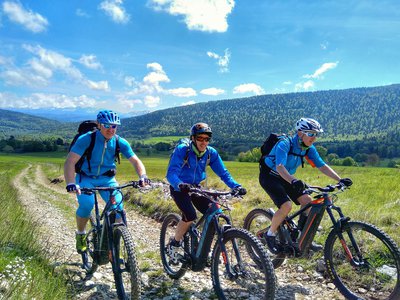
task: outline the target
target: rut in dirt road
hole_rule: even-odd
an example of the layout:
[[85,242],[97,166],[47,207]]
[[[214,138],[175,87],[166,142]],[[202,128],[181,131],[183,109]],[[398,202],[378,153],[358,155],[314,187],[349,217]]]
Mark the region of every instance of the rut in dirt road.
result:
[[[15,178],[14,185],[17,189],[19,199],[40,227],[42,245],[46,245],[46,256],[50,258],[56,269],[64,275],[68,282],[72,299],[117,299],[111,265],[101,266],[91,277],[87,277],[84,271],[80,268],[81,260],[75,249],[75,210],[77,206],[75,196],[66,194],[63,182],[57,185],[50,183],[51,179],[46,178],[40,165],[30,165]],[[142,280],[144,288],[143,299],[215,299],[212,285],[210,272],[208,268],[200,272],[194,272],[188,271],[178,282],[167,277],[163,271],[159,254],[159,238],[161,224],[150,218],[141,215],[131,209],[127,208],[128,227],[135,242],[137,255],[142,272]],[[344,299],[338,292],[331,283],[327,283],[323,277],[317,272],[311,273],[305,271],[300,267],[290,266],[286,264],[276,271],[278,284],[276,299],[322,299]]]

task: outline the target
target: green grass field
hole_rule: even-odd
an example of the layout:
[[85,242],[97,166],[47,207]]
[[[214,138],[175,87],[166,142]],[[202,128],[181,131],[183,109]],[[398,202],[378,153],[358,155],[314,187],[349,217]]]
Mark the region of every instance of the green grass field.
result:
[[[382,228],[388,233],[399,243],[400,211],[400,169],[389,168],[333,167],[340,176],[352,178],[354,184],[351,189],[340,195],[337,204],[341,206],[345,214],[353,219],[372,223]],[[272,202],[260,186],[258,182],[258,164],[254,163],[232,162],[225,162],[226,166],[236,180],[248,190],[248,195],[239,203],[235,204],[232,212],[234,220],[238,225],[242,224],[245,215],[252,209],[256,207],[274,207]],[[52,164],[53,168],[44,168],[48,173],[48,178],[57,177],[63,174],[63,165],[66,154],[58,153],[54,156],[49,153],[37,155],[33,154],[29,155],[0,155],[0,161],[8,162]],[[169,158],[164,157],[154,157],[140,156],[146,167],[148,176],[153,180],[164,181]],[[307,165],[304,169],[299,168],[296,176],[311,185],[326,185],[334,182],[317,170]],[[138,179],[134,170],[126,159],[122,159],[121,165],[118,166],[117,179],[121,182]],[[208,167],[208,186],[221,189],[227,188]],[[156,207],[164,205],[153,195],[153,199],[145,199],[140,201],[155,202]],[[169,202],[166,207],[172,207]]]

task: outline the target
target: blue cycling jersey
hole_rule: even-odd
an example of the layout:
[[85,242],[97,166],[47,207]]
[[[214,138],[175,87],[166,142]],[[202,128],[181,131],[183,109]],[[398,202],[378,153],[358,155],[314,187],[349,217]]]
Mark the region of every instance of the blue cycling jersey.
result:
[[189,145],[190,149],[188,156],[188,163],[184,165],[184,159],[186,155],[188,146],[184,144],[181,144],[177,146],[172,154],[169,164],[166,177],[168,181],[174,189],[176,191],[180,191],[179,184],[183,183],[194,184],[198,184],[206,178],[206,172],[205,172],[208,155],[210,154],[210,167],[221,179],[228,187],[233,188],[240,186],[232,177],[228,170],[226,168],[218,152],[212,147],[208,146],[205,154],[199,158],[197,156],[191,148],[191,144]]
[[[97,131],[93,133],[87,133],[79,137],[76,142],[72,147],[71,151],[81,156],[84,154],[85,150],[89,147],[91,139],[91,134],[96,134],[95,144],[93,149],[91,158],[90,160],[91,172],[89,171],[88,164],[86,158],[82,166],[82,171],[86,174],[90,176],[98,176],[112,169],[116,169],[115,158],[116,136],[107,141],[100,131]],[[128,159],[135,155],[129,143],[123,138],[119,137],[120,152]]]
[[[302,160],[300,156],[294,155],[290,155],[289,152],[304,156],[306,154],[306,150],[301,149],[299,137],[300,136],[296,135],[293,137],[289,137],[281,140],[274,146],[269,155],[265,157],[265,162],[268,167],[276,171],[276,166],[282,164],[287,170],[292,176],[296,171],[298,167],[302,164]],[[308,151],[307,158],[312,161],[314,165],[318,168],[322,167],[326,164],[321,158],[316,149],[314,145],[310,146]]]

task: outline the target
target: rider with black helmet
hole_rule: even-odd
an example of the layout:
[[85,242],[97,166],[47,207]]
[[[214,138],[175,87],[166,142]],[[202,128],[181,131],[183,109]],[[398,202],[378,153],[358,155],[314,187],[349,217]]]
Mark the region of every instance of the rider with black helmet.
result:
[[168,255],[174,258],[180,249],[180,242],[192,223],[197,217],[195,207],[204,214],[211,201],[203,197],[191,197],[187,194],[191,186],[196,186],[206,179],[206,168],[209,163],[211,168],[221,179],[226,185],[241,195],[246,194],[246,190],[238,183],[234,180],[229,172],[225,167],[219,154],[213,147],[208,145],[212,137],[212,130],[208,124],[200,122],[193,125],[190,132],[190,142],[187,144],[183,143],[178,145],[172,154],[167,172],[167,179],[170,184],[170,188],[171,196],[182,213],[182,220],[178,223],[174,238],[172,238],[168,246],[167,251]]

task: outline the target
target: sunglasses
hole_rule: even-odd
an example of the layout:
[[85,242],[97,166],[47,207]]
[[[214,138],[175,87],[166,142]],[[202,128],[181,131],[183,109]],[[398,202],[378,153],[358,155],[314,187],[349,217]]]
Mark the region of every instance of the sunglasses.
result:
[[116,129],[117,127],[117,125],[111,124],[100,124],[106,129],[111,129],[109,128]]
[[204,142],[208,142],[212,139],[209,137],[202,137],[198,136],[194,139],[196,139],[196,141],[202,142],[206,141]]
[[305,132],[305,134],[309,137],[317,137],[319,134],[320,133],[312,132]]

